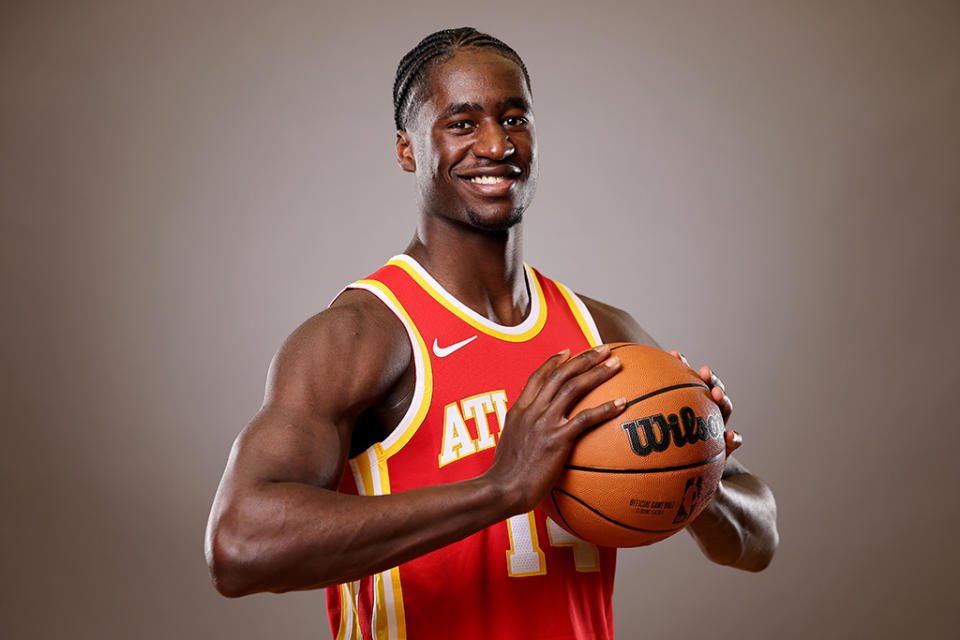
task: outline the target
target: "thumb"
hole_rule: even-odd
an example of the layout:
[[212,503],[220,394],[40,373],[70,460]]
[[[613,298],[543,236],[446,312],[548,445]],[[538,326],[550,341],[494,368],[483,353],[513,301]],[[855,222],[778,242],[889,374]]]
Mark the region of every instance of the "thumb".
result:
[[725,434],[726,456],[728,457],[742,445],[742,435],[735,431],[731,430],[727,430]]

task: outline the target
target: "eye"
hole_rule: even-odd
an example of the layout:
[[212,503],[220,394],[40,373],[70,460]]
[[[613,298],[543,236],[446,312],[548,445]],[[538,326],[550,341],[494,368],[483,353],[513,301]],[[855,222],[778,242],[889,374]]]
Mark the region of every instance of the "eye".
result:
[[447,125],[447,128],[462,131],[467,131],[473,127],[473,123],[468,120],[459,120],[451,123]]
[[503,122],[505,126],[511,127],[520,126],[526,125],[528,122],[527,118],[520,116],[512,116],[505,118]]

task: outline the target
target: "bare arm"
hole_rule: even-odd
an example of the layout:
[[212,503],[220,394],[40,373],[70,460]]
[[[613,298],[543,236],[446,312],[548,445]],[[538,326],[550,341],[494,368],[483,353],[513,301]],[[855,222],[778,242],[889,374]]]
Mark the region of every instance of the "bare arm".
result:
[[[410,348],[403,327],[377,300],[365,292],[348,292],[331,308],[307,322],[290,337],[272,364],[264,406],[235,442],[209,517],[205,551],[215,585],[223,595],[238,596],[261,591],[278,592],[339,584],[386,569],[457,540],[508,517],[532,509],[552,486],[577,435],[584,429],[617,414],[623,407],[610,403],[567,420],[565,413],[585,391],[612,375],[619,366],[604,348],[571,359],[568,353],[555,355],[533,374],[510,411],[490,470],[475,479],[381,496],[361,497],[336,492],[348,454],[354,425],[360,413],[382,401],[410,363]],[[545,452],[535,465],[520,453],[531,448]]]
[[[726,437],[728,454],[720,485],[708,506],[687,528],[706,556],[714,562],[752,571],[763,570],[771,561],[779,540],[776,524],[776,503],[773,493],[766,484],[730,455],[740,444],[739,435],[727,430]],[[603,342],[631,342],[660,347],[626,312],[585,297],[581,296],[594,318]],[[711,393],[720,406],[725,422],[729,417],[733,407],[731,402],[708,367],[703,367],[698,373],[711,388]]]
[[776,522],[776,503],[773,493],[764,482],[752,474],[734,458],[728,456],[720,485],[714,497],[705,509],[687,528],[706,556],[717,563],[751,571],[761,571],[771,562],[779,540]]

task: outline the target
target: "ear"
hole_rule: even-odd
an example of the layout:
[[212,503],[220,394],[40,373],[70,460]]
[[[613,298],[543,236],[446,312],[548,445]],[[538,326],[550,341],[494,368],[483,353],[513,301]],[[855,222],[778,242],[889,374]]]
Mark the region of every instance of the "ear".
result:
[[398,163],[403,170],[409,172],[416,172],[416,166],[410,133],[398,129],[396,144]]

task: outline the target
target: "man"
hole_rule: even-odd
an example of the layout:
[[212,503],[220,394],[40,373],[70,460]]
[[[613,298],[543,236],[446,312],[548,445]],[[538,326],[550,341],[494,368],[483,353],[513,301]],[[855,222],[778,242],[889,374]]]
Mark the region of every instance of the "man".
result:
[[[605,343],[622,341],[655,344],[627,313],[574,293],[525,266],[521,257],[522,217],[534,194],[537,177],[537,151],[529,78],[519,55],[497,39],[464,27],[429,35],[401,61],[394,90],[398,164],[417,178],[420,219],[409,247],[371,277],[351,285],[326,309],[291,334],[272,363],[264,405],[235,443],[209,519],[206,552],[216,586],[225,596],[325,587],[334,637],[612,638],[611,598],[615,552],[568,537],[536,507],[552,487],[578,433],[623,411],[624,398],[566,417],[581,395],[617,373],[620,362]],[[688,529],[711,561],[757,571],[767,565],[777,543],[774,499],[769,489],[729,455],[720,489]],[[699,371],[727,419],[733,405],[707,367]],[[727,431],[727,453],[739,446],[738,435]]]

